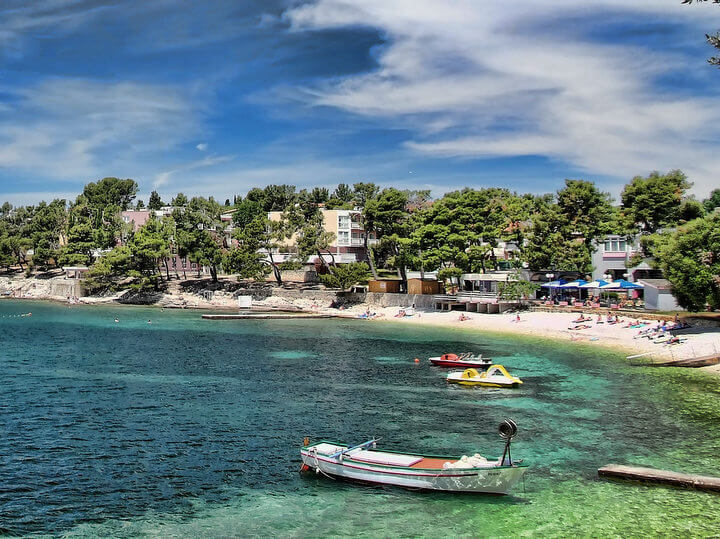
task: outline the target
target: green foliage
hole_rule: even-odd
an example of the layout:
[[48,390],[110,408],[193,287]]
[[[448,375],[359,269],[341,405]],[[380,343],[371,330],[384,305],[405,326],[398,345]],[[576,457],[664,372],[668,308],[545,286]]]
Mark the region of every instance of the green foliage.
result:
[[377,197],[381,189],[375,184],[371,182],[358,182],[353,185],[354,192],[353,195],[353,201],[358,207],[363,208],[368,201]]
[[413,214],[408,226],[412,230],[410,237],[423,267],[432,269],[445,266],[453,266],[468,271],[485,271],[487,266],[498,268],[494,248],[498,246],[500,241],[511,241],[522,247],[525,235],[523,223],[529,218],[532,199],[522,198],[506,189],[490,188],[481,190],[467,189],[449,193],[430,206]]
[[532,270],[550,269],[588,273],[592,270],[592,255],[595,240],[615,230],[617,226],[617,216],[612,208],[609,195],[598,190],[592,182],[577,180],[566,180],[566,187],[557,193],[557,204],[549,198],[539,198],[534,201],[534,209],[529,219],[530,225],[525,238],[525,244],[522,251],[525,261]]
[[128,209],[131,202],[136,196],[138,189],[137,183],[131,179],[122,180],[114,177],[106,177],[96,183],[91,182],[86,185],[83,191],[83,195],[89,206],[95,210],[100,211],[108,206],[115,206],[124,211]]
[[261,190],[252,190],[247,194],[246,198],[261,203],[265,212],[276,211],[282,211],[293,205],[297,199],[296,188],[292,185],[281,184],[283,185],[269,185]]
[[680,208],[679,217],[679,222],[688,222],[701,217],[705,216],[705,208],[703,204],[694,198],[688,198],[683,201]]
[[539,289],[539,285],[525,280],[518,280],[499,283],[499,297],[502,299],[515,300],[520,301],[523,299],[531,298],[534,293]]
[[34,209],[25,228],[25,234],[29,235],[30,243],[34,251],[31,264],[36,267],[46,267],[52,262],[56,263],[60,252],[60,240],[66,225],[66,200],[56,199],[49,204],[42,202]]
[[132,252],[128,246],[118,246],[99,259],[85,275],[82,281],[83,287],[91,294],[96,294],[104,292],[108,290],[116,290],[120,281],[128,276],[133,269]]
[[354,191],[350,187],[350,186],[344,183],[340,183],[333,192],[331,196],[332,198],[337,200],[341,203],[352,203],[354,199]]
[[686,192],[691,186],[683,172],[678,170],[673,170],[663,176],[654,171],[647,178],[636,176],[624,189],[621,196],[624,216],[630,224],[637,226],[642,233],[652,234],[662,228],[676,226],[680,220],[683,201]]
[[133,268],[146,276],[154,275],[161,260],[170,256],[169,243],[171,232],[167,226],[161,221],[155,217],[151,217],[144,226],[139,229],[130,243],[133,257]]
[[246,199],[236,205],[236,210],[233,214],[233,224],[237,227],[244,227],[248,225],[259,218],[262,218],[266,215],[261,204],[252,200]]
[[264,255],[258,252],[263,243],[263,237],[267,234],[266,219],[261,217],[254,220],[244,226],[235,230],[233,234],[236,244],[224,254],[222,263],[226,272],[238,273],[238,279],[263,280],[272,270],[265,260]]
[[94,230],[89,218],[83,214],[71,214],[72,223],[70,226],[67,236],[67,244],[61,250],[58,262],[63,266],[89,266],[93,260],[92,253],[96,244],[94,236]]
[[328,288],[338,288],[344,290],[348,289],[355,284],[367,282],[370,276],[368,264],[362,263],[350,263],[340,265],[333,268],[331,274],[324,275],[320,275],[321,282]]
[[171,201],[171,205],[175,207],[183,207],[187,205],[188,203],[188,199],[186,195],[181,192],[176,195],[176,197]]
[[720,208],[720,189],[714,189],[710,194],[708,198],[703,201],[703,205],[707,213],[714,211],[716,208]]
[[654,253],[657,265],[661,268],[665,276],[673,284],[673,293],[680,305],[689,310],[700,311],[708,305],[715,309],[720,308],[720,215],[715,213],[682,226],[673,232],[660,235],[655,239]]
[[151,193],[148,203],[148,209],[153,210],[160,210],[164,205],[163,201],[157,191],[153,190]]
[[452,283],[454,278],[456,284],[459,284],[460,278],[464,272],[461,268],[453,267],[447,267],[439,270],[437,276],[438,280],[442,281],[446,283],[448,282]]
[[353,209],[355,206],[355,193],[349,185],[344,183],[340,183],[330,196],[330,197],[325,203],[325,207],[328,209]]

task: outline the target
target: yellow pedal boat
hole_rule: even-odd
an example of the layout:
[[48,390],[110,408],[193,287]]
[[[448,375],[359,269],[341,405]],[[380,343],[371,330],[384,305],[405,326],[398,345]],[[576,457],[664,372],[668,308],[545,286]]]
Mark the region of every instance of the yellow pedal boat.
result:
[[492,365],[486,371],[482,372],[472,368],[461,371],[449,373],[447,377],[447,382],[468,386],[477,386],[503,388],[517,387],[523,383],[520,379],[509,374],[507,370],[501,365]]

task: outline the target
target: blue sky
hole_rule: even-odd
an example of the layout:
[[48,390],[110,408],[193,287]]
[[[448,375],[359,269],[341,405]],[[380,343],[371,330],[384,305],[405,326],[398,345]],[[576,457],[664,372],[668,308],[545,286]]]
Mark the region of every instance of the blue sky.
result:
[[720,155],[720,71],[704,62],[713,51],[704,43],[704,33],[720,29],[720,6],[682,6],[679,0],[629,0],[504,2],[413,0],[210,0],[206,2],[117,0],[4,0],[0,5],[0,200],[22,203],[76,195],[85,183],[110,175],[137,179],[143,199],[154,188],[167,198],[180,191],[223,199],[269,183],[292,183],[299,187],[368,181],[405,188],[432,189],[435,194],[465,186],[504,186],[537,193],[558,190],[565,178],[590,178],[615,195],[632,176],[679,167],[688,173],[700,198],[719,185]]

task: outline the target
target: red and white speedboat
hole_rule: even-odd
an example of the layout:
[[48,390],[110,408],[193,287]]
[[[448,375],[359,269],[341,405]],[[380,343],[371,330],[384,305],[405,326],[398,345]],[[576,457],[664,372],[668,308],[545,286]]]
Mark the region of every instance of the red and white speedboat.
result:
[[491,366],[493,363],[492,359],[488,358],[484,358],[480,355],[476,356],[469,353],[459,355],[450,353],[437,357],[432,357],[428,359],[433,365],[441,367],[453,367],[476,368],[483,368]]

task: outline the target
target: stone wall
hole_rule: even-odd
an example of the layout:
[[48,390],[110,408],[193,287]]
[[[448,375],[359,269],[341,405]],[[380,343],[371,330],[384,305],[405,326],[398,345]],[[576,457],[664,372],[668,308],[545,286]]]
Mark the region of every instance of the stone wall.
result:
[[387,293],[377,293],[369,292],[365,294],[365,302],[370,305],[374,305],[380,307],[410,307],[414,304],[416,308],[421,309],[434,310],[434,295],[407,294]]
[[83,297],[85,294],[79,280],[69,279],[64,281],[53,280],[50,285],[50,295],[62,297]]

